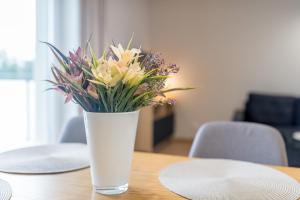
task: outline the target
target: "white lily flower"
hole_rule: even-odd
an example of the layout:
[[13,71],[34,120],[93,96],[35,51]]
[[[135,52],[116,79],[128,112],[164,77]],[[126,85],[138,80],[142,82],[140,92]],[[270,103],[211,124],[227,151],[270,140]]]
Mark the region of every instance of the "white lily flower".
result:
[[139,49],[133,48],[129,50],[129,49],[124,50],[121,44],[117,44],[119,45],[116,47],[112,45],[111,44],[111,49],[116,56],[117,56],[118,60],[118,65],[122,67],[126,66],[137,58],[141,52],[141,50]]
[[111,59],[108,60],[100,59],[100,62],[97,68],[93,68],[92,71],[93,74],[97,80],[107,86],[114,87],[122,78],[125,72],[121,70],[120,69],[118,65]]
[[113,52],[117,57],[118,59],[122,59],[121,58],[122,53],[124,53],[124,50],[121,44],[117,44],[119,45],[116,47],[112,45],[110,47]]
[[124,84],[127,83],[131,86],[134,86],[139,84],[140,82],[144,77],[144,69],[141,68],[139,63],[138,62],[134,62],[136,63],[131,64],[128,69],[123,79],[123,82]]

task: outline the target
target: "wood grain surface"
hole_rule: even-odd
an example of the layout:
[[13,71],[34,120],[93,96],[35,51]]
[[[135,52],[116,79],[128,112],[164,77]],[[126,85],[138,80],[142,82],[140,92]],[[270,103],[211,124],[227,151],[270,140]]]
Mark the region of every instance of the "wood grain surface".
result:
[[[143,200],[148,199],[158,200],[183,199],[183,198],[171,192],[162,186],[158,180],[159,172],[160,170],[170,164],[188,159],[187,157],[175,156],[160,154],[135,152],[133,162],[131,174],[129,182],[129,188],[127,192],[123,194],[114,196],[106,196],[94,193],[91,184],[89,168],[87,169],[66,173],[47,175],[21,175],[0,173],[0,178],[9,182],[12,188],[13,192],[12,200],[91,200],[114,199],[130,200],[141,199]],[[300,168],[278,167],[275,166],[274,168],[283,172],[300,181]]]

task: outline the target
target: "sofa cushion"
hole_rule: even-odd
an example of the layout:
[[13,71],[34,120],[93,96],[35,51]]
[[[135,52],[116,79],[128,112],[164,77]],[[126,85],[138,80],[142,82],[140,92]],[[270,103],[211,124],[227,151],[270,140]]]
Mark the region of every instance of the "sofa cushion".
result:
[[276,128],[279,130],[283,137],[285,141],[285,145],[287,150],[288,160],[289,166],[300,167],[300,141],[296,140],[293,138],[293,134],[300,131],[300,127],[298,126],[279,126],[274,128]]
[[296,98],[295,100],[294,109],[294,125],[296,126],[300,126],[300,98]]
[[280,132],[283,137],[285,141],[287,146],[289,146],[293,143],[297,143],[297,146],[300,147],[300,141],[294,139],[293,137],[294,133],[299,132],[300,132],[300,127],[298,126],[275,126],[276,129]]
[[293,97],[284,96],[264,95],[252,93],[249,95],[249,99],[246,105],[245,116],[246,121],[250,121],[255,122],[267,124],[275,126],[290,126],[294,124],[294,119],[293,121],[295,98]]

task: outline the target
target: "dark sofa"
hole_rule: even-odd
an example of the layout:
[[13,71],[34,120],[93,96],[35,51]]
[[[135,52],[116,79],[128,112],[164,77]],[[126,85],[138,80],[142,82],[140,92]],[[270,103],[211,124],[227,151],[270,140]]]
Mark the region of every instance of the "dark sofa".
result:
[[294,134],[296,132],[300,132],[300,98],[295,97],[291,96],[275,95],[270,95],[255,93],[250,93],[247,101],[245,105],[245,110],[236,112],[234,116],[234,121],[244,121],[255,122],[269,125],[274,127],[278,129],[282,135],[285,141],[286,145],[289,163],[289,166],[295,166],[300,167],[300,141],[295,139]]

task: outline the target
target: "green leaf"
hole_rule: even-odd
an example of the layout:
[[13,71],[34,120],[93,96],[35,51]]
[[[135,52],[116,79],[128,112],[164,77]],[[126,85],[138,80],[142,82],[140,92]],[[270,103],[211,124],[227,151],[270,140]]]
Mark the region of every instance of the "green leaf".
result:
[[97,90],[98,88],[98,93],[99,93],[101,98],[101,102],[102,102],[106,111],[106,112],[110,112],[109,111],[106,99],[106,94],[105,96],[106,90],[103,86],[99,85],[98,84]]
[[60,84],[51,80],[43,80],[54,85],[58,85]]
[[107,54],[106,50],[103,50],[102,57],[105,59],[107,55]]
[[47,42],[41,41],[41,42],[45,44],[51,49],[58,53],[67,64],[69,63],[69,58],[68,58],[58,49],[53,45]]
[[130,47],[132,43],[134,35],[134,33],[132,33],[132,35],[128,43],[126,50],[128,50]]
[[123,89],[118,96],[117,101],[117,108],[119,106],[123,99],[126,95],[130,89],[130,87],[126,85],[125,84]]
[[90,103],[86,98],[87,97],[81,96],[83,95],[78,95],[78,97],[82,99],[86,106],[88,110],[88,111],[92,111],[92,107]]
[[62,67],[63,67],[66,72],[70,73],[69,69],[66,65],[62,60],[51,47],[50,49],[56,58],[59,62]]
[[115,98],[114,103],[114,108],[115,112],[118,112],[118,108],[117,110],[120,100],[121,102],[121,98],[120,98],[123,93],[122,90],[123,92],[126,88],[124,90],[124,86],[125,86],[121,81],[121,84],[119,88],[117,89]]
[[93,83],[99,85],[105,86],[106,85],[102,82],[94,80],[88,79],[88,81]]
[[89,75],[89,76],[94,77],[92,73],[89,71],[88,72],[88,68],[87,70],[83,65],[82,67],[80,67],[83,71]]
[[90,53],[92,57],[92,61],[93,67],[97,67],[99,64],[99,62],[95,53],[90,44],[89,42],[89,47]]
[[113,112],[112,109],[113,111],[112,101],[111,92],[112,88],[110,87],[106,89],[108,90],[106,91],[107,93],[107,106],[109,110],[109,112]]
[[90,44],[90,42],[92,38],[93,34],[91,33],[88,40],[87,40],[84,50],[87,51],[87,49]]
[[86,94],[86,92],[79,84],[75,83],[74,82],[70,80],[64,75],[63,74],[60,70],[55,67],[54,66],[55,71],[67,82],[76,90],[85,94]]
[[154,76],[148,77],[145,79],[152,80],[157,80],[170,78],[170,76],[164,75],[157,75],[159,76]]
[[152,93],[154,93],[150,91],[148,92],[143,93],[136,97],[130,102],[128,102],[130,103],[126,106],[125,111],[129,111],[130,109],[129,108],[131,107],[138,101],[147,95]]
[[196,89],[194,88],[189,87],[185,88],[173,88],[165,90],[162,90],[161,93],[164,93],[162,94],[174,91],[187,90]]
[[143,75],[147,78],[148,77],[151,75],[153,74],[151,73],[155,73],[153,72],[157,71],[157,69],[153,69],[151,70],[144,74],[146,75]]
[[55,90],[57,88],[55,87],[51,87],[44,90],[46,93],[46,91]]
[[122,98],[122,95],[120,99],[121,102],[119,106],[118,105],[118,110],[122,112],[124,111],[126,104],[128,104],[129,99],[134,97],[133,96],[133,95],[136,90],[138,87],[139,86],[135,86],[131,88],[130,89],[126,95],[125,98]]
[[114,98],[116,94],[116,92],[121,85],[122,83],[122,81],[119,81],[116,86],[112,89],[111,88],[107,91],[110,91],[108,92],[109,96],[109,101],[111,112],[114,112],[114,105],[116,102],[115,103],[115,98]]
[[56,74],[54,70],[55,67],[51,67],[51,71],[55,79],[59,84],[61,81]]
[[78,95],[73,95],[73,99],[86,111],[89,111],[85,104],[83,103],[81,99],[76,96]]

